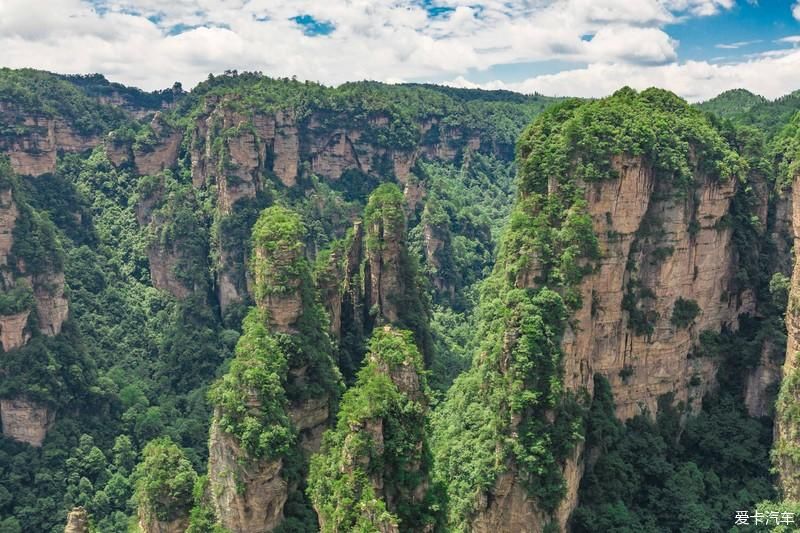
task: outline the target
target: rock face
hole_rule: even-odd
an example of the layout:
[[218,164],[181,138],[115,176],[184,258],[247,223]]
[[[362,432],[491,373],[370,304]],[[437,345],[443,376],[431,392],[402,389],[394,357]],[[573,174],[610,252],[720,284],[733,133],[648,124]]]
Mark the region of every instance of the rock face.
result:
[[75,507],[68,513],[67,522],[64,533],[89,533],[89,521],[87,511],[82,507]]
[[8,103],[0,103],[0,122],[7,124],[17,124],[23,133],[12,137],[0,138],[0,152],[5,152],[9,157],[14,172],[20,175],[36,176],[55,172],[58,152],[80,152],[88,150],[97,145],[99,141],[98,137],[81,135],[71,128],[67,122],[60,118],[35,114],[27,115]]
[[[731,242],[732,230],[719,222],[728,212],[738,182],[734,179],[716,181],[699,174],[694,197],[680,198],[667,183],[655,180],[653,170],[640,158],[616,158],[612,163],[620,177],[584,185],[587,205],[601,254],[597,264],[579,285],[584,305],[575,314],[563,338],[565,384],[570,390],[591,389],[594,373],[602,374],[612,386],[618,417],[623,420],[644,413],[657,414],[659,398],[670,393],[676,403],[681,401],[691,412],[699,409],[703,395],[714,387],[718,362],[694,355],[701,331],[736,330],[738,315],[754,311],[754,299],[745,293],[738,297],[733,281],[737,266],[736,251]],[[540,531],[547,520],[514,476],[502,474],[474,522],[475,531],[489,532],[510,523],[516,531]],[[577,501],[577,492],[583,469],[581,458],[584,449],[580,444],[572,457],[566,461],[562,471],[567,483],[567,494],[551,517],[563,530]],[[700,311],[687,327],[678,327],[672,320],[673,310],[679,299],[696,301]],[[534,286],[538,275],[535,269],[522,272],[517,285]],[[548,194],[559,194],[558,185],[552,183]],[[634,320],[647,321],[646,328]]]
[[24,346],[30,338],[30,333],[25,330],[30,312],[31,311],[27,310],[16,314],[0,316],[0,343],[2,343],[3,351],[7,351]]
[[348,377],[352,377],[360,366],[364,351],[363,340],[377,327],[388,324],[412,330],[426,361],[430,361],[431,341],[427,327],[429,312],[421,296],[423,289],[417,286],[417,272],[407,248],[406,237],[405,206],[403,194],[395,184],[384,184],[374,191],[368,202],[363,221],[357,219],[342,248],[331,256],[326,272],[318,274],[318,283],[331,319],[331,332],[339,340],[340,366]]
[[142,175],[153,175],[164,170],[174,167],[177,162],[182,136],[180,132],[174,131],[165,123],[160,113],[156,113],[150,125],[157,139],[155,145],[147,149],[133,149],[133,159],[138,173]]
[[62,326],[69,314],[69,305],[64,293],[65,287],[65,280],[63,271],[34,277],[33,285],[35,303],[39,325],[39,329],[44,335],[53,336],[61,333]]
[[[755,311],[753,295],[738,297],[732,282],[736,271],[736,253],[731,241],[732,230],[719,222],[727,213],[736,188],[736,180],[715,181],[701,175],[696,177],[699,187],[692,198],[681,199],[669,185],[655,180],[652,169],[641,159],[618,158],[612,163],[619,173],[619,178],[585,186],[589,212],[599,242],[601,257],[599,264],[581,283],[581,293],[585,304],[575,315],[575,326],[564,338],[566,384],[573,389],[583,386],[590,390],[594,373],[602,373],[611,384],[619,418],[626,419],[643,412],[656,413],[658,397],[672,392],[675,402],[683,402],[691,410],[698,410],[703,394],[714,386],[716,363],[700,357],[691,357],[701,331],[709,330],[719,332],[723,326],[736,330],[738,314]],[[673,310],[679,299],[695,301],[700,311],[689,327],[679,327],[672,322]],[[633,323],[637,319],[648,321],[646,325]]]
[[[229,374],[223,381],[228,388],[226,394],[241,394],[251,422],[277,425],[269,432],[287,434],[287,451],[262,450],[257,452],[239,440],[233,428],[242,415],[236,405],[233,412],[223,404],[217,404],[211,431],[209,454],[210,491],[220,523],[233,532],[258,533],[272,530],[283,521],[285,504],[292,493],[301,489],[296,481],[289,483],[283,462],[289,459],[301,468],[309,456],[318,451],[323,433],[330,423],[339,393],[340,377],[334,363],[322,306],[316,300],[310,269],[302,241],[304,229],[299,215],[283,207],[273,206],[263,211],[253,230],[254,251],[251,263],[256,306],[245,320],[245,330],[239,341],[236,358]],[[271,372],[280,373],[280,382],[286,389],[270,393],[281,396],[279,400],[267,398],[262,387],[253,386],[251,377],[240,378],[239,364],[246,364],[259,370],[269,367],[267,359],[282,362]]]
[[3,435],[18,441],[27,443],[35,447],[41,447],[47,432],[55,420],[55,416],[49,407],[21,398],[0,400],[0,417],[2,421]]
[[402,210],[396,210],[391,206],[387,206],[367,222],[366,232],[365,285],[365,305],[372,325],[383,323],[397,323],[401,313],[400,306],[406,291],[409,273],[405,264],[407,252],[405,248],[405,222]]
[[189,524],[188,518],[181,518],[167,522],[157,520],[153,518],[149,520],[141,516],[139,522],[139,527],[142,533],[185,533]]
[[[26,205],[18,205],[14,195],[13,186],[8,186],[0,191],[0,292],[14,302],[13,307],[0,316],[0,343],[4,352],[24,348],[34,333],[29,322],[36,325],[40,333],[47,336],[59,335],[69,312],[68,302],[65,296],[65,279],[59,265],[48,261],[34,269],[30,268],[22,257],[17,256],[14,239],[14,230],[20,220],[24,221],[23,228],[34,226],[34,232],[42,228],[36,228],[37,221],[32,209]],[[3,434],[8,437],[37,447],[41,446],[48,430],[55,420],[55,414],[50,407],[35,402],[23,396],[0,399],[0,411]],[[57,255],[60,251],[53,249],[53,255]],[[51,245],[59,247],[55,240]],[[30,322],[33,315],[36,322]],[[22,294],[28,295],[26,300]]]
[[220,430],[219,425],[214,421],[211,428],[209,443],[209,479],[213,480],[212,497],[217,515],[222,525],[234,533],[262,533],[274,529],[283,519],[283,507],[287,499],[289,490],[287,483],[281,476],[282,460],[272,461],[260,461],[248,460],[234,438]]
[[[800,421],[795,413],[800,402],[800,262],[795,259],[791,281],[791,286],[786,314],[787,340],[786,356],[783,368],[783,378],[780,395],[776,407],[776,412],[773,456],[779,475],[783,499],[787,501],[800,501],[800,462],[798,452],[800,448]],[[795,251],[800,245],[800,177],[795,177],[792,190],[793,224],[793,232]]]
[[768,339],[764,344],[759,361],[756,367],[750,371],[746,378],[745,387],[745,403],[748,413],[752,417],[762,417],[773,416],[777,389],[776,385],[780,383],[782,373],[780,365],[774,353],[780,348],[781,352],[783,347],[777,347]]
[[[349,173],[374,178],[391,174],[405,186],[409,205],[415,205],[423,193],[418,183],[411,179],[411,169],[420,157],[453,161],[465,150],[493,149],[482,146],[477,136],[438,124],[439,118],[417,125],[422,139],[418,146],[406,148],[388,148],[378,143],[376,133],[390,128],[388,116],[376,115],[347,127],[337,125],[353,122],[346,117],[332,118],[329,112],[318,112],[300,117],[294,111],[285,109],[267,113],[261,111],[243,112],[235,97],[206,97],[204,112],[197,118],[189,140],[193,184],[197,187],[212,189],[217,199],[217,207],[222,218],[236,213],[235,205],[242,200],[254,201],[269,183],[269,177],[274,176],[283,187],[294,188],[300,180],[315,175],[334,182]],[[223,311],[233,303],[247,300],[244,270],[229,263],[236,255],[223,246],[219,251],[220,262],[216,282]],[[424,134],[435,127],[441,134],[426,140]],[[246,247],[246,242],[236,246]]]

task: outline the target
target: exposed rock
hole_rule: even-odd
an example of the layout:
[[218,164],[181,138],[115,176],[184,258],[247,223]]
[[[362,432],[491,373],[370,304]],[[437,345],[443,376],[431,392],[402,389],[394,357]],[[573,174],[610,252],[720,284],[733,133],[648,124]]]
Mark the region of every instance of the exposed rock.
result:
[[0,191],[0,266],[4,266],[8,265],[8,257],[13,245],[13,232],[19,212],[16,204],[14,201],[11,188]]
[[[666,180],[656,181],[652,168],[639,158],[616,157],[612,162],[619,178],[584,184],[586,201],[600,249],[600,260],[580,284],[583,306],[573,316],[562,339],[565,385],[570,389],[592,391],[595,372],[604,375],[613,389],[617,416],[624,420],[641,413],[657,414],[659,398],[670,393],[675,403],[682,402],[690,412],[699,410],[703,395],[715,386],[718,362],[694,355],[700,331],[738,328],[738,315],[753,312],[755,302],[752,293],[738,296],[734,280],[738,260],[732,241],[732,230],[719,222],[727,214],[738,183],[736,179],[714,180],[698,174],[695,197],[684,198],[674,192]],[[475,531],[540,531],[550,519],[564,532],[570,514],[577,504],[577,493],[583,471],[582,448],[580,444],[562,468],[568,491],[554,515],[544,515],[517,480],[513,464],[479,503],[480,510],[474,518]],[[650,333],[637,332],[622,299],[632,290],[631,279],[650,293],[632,298],[637,308],[644,310],[652,328]],[[673,306],[679,298],[695,300],[701,311],[689,327],[678,327],[671,322]],[[536,286],[540,268],[535,257],[517,279],[517,286]],[[548,194],[559,194],[559,185],[551,179]]]
[[759,417],[772,416],[774,412],[774,404],[778,387],[781,377],[781,367],[773,352],[777,349],[769,340],[765,340],[758,365],[748,373],[745,384],[745,403],[750,417]]
[[[719,332],[723,326],[736,330],[738,314],[753,311],[741,304],[732,291],[732,281],[736,271],[736,255],[731,241],[732,230],[717,224],[728,211],[737,183],[733,178],[719,183],[698,175],[699,188],[694,198],[680,199],[665,183],[655,183],[652,170],[639,159],[616,158],[613,163],[620,173],[620,178],[587,185],[587,202],[601,250],[600,265],[582,281],[581,292],[585,303],[575,316],[575,328],[569,330],[563,341],[565,353],[565,381],[570,388],[592,388],[592,376],[599,371],[611,384],[619,418],[626,419],[642,412],[657,413],[657,399],[668,392],[692,410],[698,410],[703,394],[714,386],[717,365],[714,361],[690,357],[701,331],[708,330]],[[651,297],[641,299],[652,319],[652,334],[638,336],[631,326],[629,313],[623,309],[623,300],[632,278],[651,291]],[[679,328],[671,323],[673,305],[680,297],[696,301],[701,311],[692,327]],[[643,227],[648,224],[662,227],[657,241],[651,242],[645,237]],[[639,267],[634,273],[627,268],[629,261]]]
[[[800,370],[800,262],[795,258],[792,275],[788,304],[785,318],[787,330],[787,343],[780,398],[776,408],[773,457],[779,476],[779,484],[785,501],[800,501],[800,462],[797,458],[797,451],[800,447],[800,421],[792,413],[800,403],[800,388],[797,384]],[[795,176],[792,189],[792,224],[795,250],[800,249],[800,176]]]
[[471,523],[474,533],[516,532],[535,533],[542,532],[547,522],[542,512],[537,509],[535,501],[528,497],[527,491],[516,479],[515,475],[511,472],[505,472],[498,477],[492,490],[488,493],[481,492],[476,503],[476,515]]
[[178,152],[182,139],[180,132],[169,133],[165,138],[159,140],[158,144],[148,150],[133,150],[133,156],[137,171],[141,175],[153,175],[170,168],[174,166],[177,162]]
[[39,330],[45,335],[54,336],[61,333],[62,326],[69,313],[69,304],[64,294],[65,280],[63,271],[58,273],[42,275],[34,277],[34,296],[37,313]]
[[25,330],[30,312],[30,311],[30,309],[16,314],[0,316],[0,341],[5,352],[24,346],[30,338],[30,333]]
[[50,407],[22,398],[0,399],[0,417],[2,421],[2,429],[5,436],[18,441],[27,443],[35,447],[41,447],[47,432],[53,423],[55,416]]
[[148,248],[147,253],[150,267],[151,279],[154,287],[168,292],[179,299],[183,299],[189,296],[193,292],[179,280],[176,275],[176,266],[179,262],[179,258],[175,250],[164,246],[159,243],[153,243]]
[[138,525],[142,533],[185,533],[189,525],[189,521],[188,517],[180,517],[170,521],[160,521],[155,516],[145,515],[140,511]]
[[289,415],[294,426],[300,434],[300,444],[305,453],[310,456],[310,455],[319,451],[321,444],[323,434],[327,427],[331,416],[330,409],[330,400],[327,396],[316,398],[311,398],[302,402],[290,406]]
[[246,453],[242,451],[233,437],[221,431],[215,415],[211,429],[209,443],[209,477],[213,487],[211,493],[216,513],[222,525],[234,533],[262,533],[274,529],[283,520],[283,508],[288,496],[288,485],[281,476],[282,460],[270,461],[262,461],[248,460]]
[[272,152],[274,156],[273,170],[275,174],[286,187],[292,187],[296,184],[300,160],[300,144],[299,140],[298,129],[295,118],[292,114],[285,112],[281,112],[276,115],[276,132],[273,144],[273,148]]
[[109,160],[115,167],[119,167],[127,163],[133,159],[133,155],[131,146],[128,143],[120,142],[111,134],[104,140],[103,144],[106,155]]
[[[96,136],[84,136],[77,134],[63,119],[40,116],[25,116],[22,126],[26,132],[19,136],[0,140],[0,150],[8,154],[13,169],[17,174],[35,176],[55,172],[58,152],[76,153],[91,149],[98,144],[99,140]],[[16,113],[12,110],[3,108],[0,112],[0,122],[5,122],[11,124],[16,123]]]
[[74,508],[68,513],[67,522],[64,533],[89,533],[89,520],[87,512],[84,508],[79,506]]
[[400,315],[399,304],[406,289],[403,278],[405,273],[402,263],[402,254],[405,254],[405,227],[404,220],[398,217],[393,219],[389,213],[374,218],[366,229],[367,239],[365,273],[365,306],[376,325],[383,322],[396,323]]

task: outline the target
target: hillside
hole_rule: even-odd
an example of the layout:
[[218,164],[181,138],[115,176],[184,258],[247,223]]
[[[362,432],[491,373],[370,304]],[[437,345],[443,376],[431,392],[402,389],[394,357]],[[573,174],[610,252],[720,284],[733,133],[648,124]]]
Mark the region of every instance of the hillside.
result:
[[730,91],[697,107],[662,89],[622,89],[605,99],[581,100],[415,84],[347,83],[337,87],[237,72],[211,77],[187,93],[179,86],[151,94],[94,76],[63,76],[39,71],[1,69],[0,74],[0,407],[0,531],[155,532],[456,531],[728,531],[738,509],[791,510],[797,508],[797,369],[794,295],[800,285],[792,250],[797,231],[792,208],[799,147],[793,95],[770,102],[745,91]]

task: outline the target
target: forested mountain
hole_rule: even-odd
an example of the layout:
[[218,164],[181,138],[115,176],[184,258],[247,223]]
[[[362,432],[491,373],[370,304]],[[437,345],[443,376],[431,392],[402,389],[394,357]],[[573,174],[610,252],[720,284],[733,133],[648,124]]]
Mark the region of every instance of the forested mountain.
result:
[[348,83],[335,88],[246,72],[212,76],[188,93],[179,86],[152,94],[106,81],[102,76],[63,76],[38,71],[2,69],[0,73],[0,383],[0,532],[142,532],[730,531],[737,511],[798,512],[798,409],[795,307],[793,186],[800,149],[793,95],[773,102],[739,90],[694,107],[667,91],[622,89],[607,98],[592,101],[412,84]]

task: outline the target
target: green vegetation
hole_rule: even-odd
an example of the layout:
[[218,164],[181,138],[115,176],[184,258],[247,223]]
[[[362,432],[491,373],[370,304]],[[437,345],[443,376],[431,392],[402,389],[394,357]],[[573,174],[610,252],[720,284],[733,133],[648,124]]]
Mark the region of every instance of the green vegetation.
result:
[[263,211],[253,229],[252,237],[254,253],[252,267],[257,286],[255,297],[258,302],[271,295],[293,293],[297,288],[297,283],[308,268],[307,263],[303,255],[305,230],[299,216],[287,208],[275,206]]
[[34,304],[33,290],[29,287],[21,284],[17,284],[8,291],[0,293],[0,315],[13,315],[33,308]]
[[134,497],[138,504],[140,513],[148,522],[152,520],[167,522],[187,517],[193,503],[193,490],[198,476],[180,448],[168,438],[163,438],[152,441],[146,445],[142,453],[142,460],[137,466],[134,472],[135,488]]
[[[314,531],[313,502],[329,530],[366,530],[396,523],[400,530],[468,530],[477,503],[508,472],[546,514],[554,512],[566,492],[561,466],[583,441],[586,472],[572,526],[577,531],[723,531],[737,509],[793,509],[791,502],[777,502],[766,463],[772,436],[770,421],[749,418],[742,405],[742,382],[767,354],[779,365],[786,340],[782,317],[788,298],[788,248],[771,240],[779,228],[773,191],[786,189],[799,169],[798,95],[771,102],[738,90],[695,108],[666,91],[623,89],[605,100],[559,102],[537,95],[408,84],[350,83],[334,88],[248,73],[213,76],[189,94],[178,87],[150,94],[108,82],[101,76],[66,76],[2,69],[0,147],[38,130],[23,123],[30,116],[61,119],[82,135],[111,139],[117,148],[151,151],[161,142],[150,112],[160,109],[163,132],[186,132],[175,166],[151,176],[139,176],[131,161],[114,165],[102,146],[84,154],[60,154],[56,173],[21,179],[12,175],[7,160],[0,161],[0,190],[10,190],[19,211],[0,299],[0,315],[35,309],[32,290],[17,280],[25,273],[42,279],[64,270],[71,312],[60,336],[42,336],[32,311],[27,346],[1,354],[0,398],[23,397],[49,407],[56,420],[40,450],[0,437],[0,532],[61,532],[68,508],[83,505],[97,531],[126,531],[135,521],[137,500],[146,515],[162,520],[187,518],[190,533],[219,533],[206,471],[210,417],[243,448],[241,461],[281,459],[289,491],[281,532]],[[715,394],[687,407],[663,398],[660,412],[617,422],[608,385],[599,377],[592,400],[581,390],[567,390],[561,342],[576,330],[575,313],[602,313],[599,296],[582,292],[580,283],[605,257],[595,234],[585,191],[615,177],[615,160],[639,157],[656,172],[654,198],[696,205],[699,177],[737,186],[729,211],[713,229],[732,232],[737,271],[725,296],[732,307],[745,304],[744,289],[756,296],[756,316],[738,318],[736,331],[701,331],[691,357],[719,364]],[[254,178],[255,193],[222,211],[217,188],[237,184],[230,151],[242,134],[255,135],[268,169],[277,149],[258,140],[260,114],[273,112],[296,122],[301,143],[298,185],[286,189],[269,170]],[[363,214],[366,255],[398,263],[398,292],[364,310],[348,298],[371,282],[368,258],[358,257],[346,283],[338,278],[351,250],[353,220]],[[332,140],[343,130],[360,133],[349,141],[364,173],[351,167],[336,181],[313,175],[306,142]],[[650,336],[657,320],[655,294],[632,259],[622,304],[633,334]],[[335,423],[310,467],[300,448],[310,435],[298,432],[289,414],[308,399],[325,399]],[[633,252],[655,267],[676,252],[661,240],[668,229],[654,209],[635,238]],[[315,282],[330,296],[342,296],[340,343],[334,347]],[[777,402],[779,422],[797,419],[797,374],[788,374]],[[688,295],[675,301],[670,318],[676,328],[691,328],[702,311]],[[207,148],[219,164],[199,185],[193,153]],[[153,287],[150,259],[166,266],[177,296]],[[412,153],[422,154],[398,188],[392,158]],[[793,442],[781,442],[773,454],[778,466],[799,456]],[[227,274],[244,300],[219,308]],[[686,223],[692,239],[707,225],[691,213]],[[352,385],[342,398],[341,378],[332,354]],[[688,381],[694,389],[710,385],[698,371]],[[627,365],[614,378],[631,381],[635,367]],[[397,309],[397,321],[379,314],[386,304]],[[197,127],[215,109],[207,137]],[[99,104],[99,98],[120,101],[120,107]],[[136,121],[130,110],[150,113]]]
[[658,178],[672,180],[677,189],[688,189],[694,178],[694,171],[699,170],[712,178],[725,180],[739,177],[746,169],[742,158],[734,152],[701,111],[691,107],[672,93],[658,89],[649,89],[638,93],[628,88],[622,88],[611,97],[589,102],[572,100],[550,107],[522,135],[520,149],[525,153],[521,168],[520,189],[527,194],[547,192],[547,176],[569,176],[573,179],[589,182],[615,177],[612,162],[615,156],[641,156],[653,166]]
[[97,135],[124,121],[125,115],[122,111],[109,105],[103,105],[83,92],[80,88],[62,77],[46,72],[29,69],[15,69],[0,68],[0,101],[11,104],[18,109],[14,122],[4,124],[0,130],[0,138],[22,132],[28,127],[22,124],[25,114],[41,115],[51,117],[57,116],[62,118],[79,133],[87,135]]
[[243,322],[243,332],[237,344],[235,357],[226,375],[209,390],[209,398],[213,406],[217,409],[219,426],[224,432],[234,435],[244,450],[253,458],[272,459],[286,454],[294,443],[294,435],[286,412],[287,404],[284,387],[287,375],[287,362],[280,346],[267,329],[267,317],[262,310],[252,309]]
[[[429,396],[422,359],[410,332],[385,327],[374,331],[369,347],[369,352],[355,384],[345,393],[341,404],[336,428],[325,433],[322,451],[312,459],[308,493],[320,516],[324,531],[379,531],[379,524],[399,524],[402,531],[421,531],[437,524],[442,505],[437,487],[427,486],[431,459],[427,444],[427,407]],[[420,381],[418,385],[412,380],[411,375]],[[425,496],[419,498],[420,486]]]
[[748,417],[741,402],[728,392],[706,400],[701,413],[688,419],[683,430],[679,430],[681,414],[670,406],[672,399],[665,396],[655,422],[646,415],[640,415],[623,424],[615,418],[611,389],[602,377],[596,376],[594,397],[587,424],[587,446],[600,457],[588,467],[581,484],[580,503],[572,518],[572,527],[578,533],[599,531],[662,532],[729,532],[737,510],[754,510],[757,503],[775,495],[769,471],[766,467],[771,436],[771,424]]
[[700,109],[714,114],[722,118],[733,119],[740,118],[745,115],[755,107],[767,103],[767,99],[744,89],[734,89],[725,91],[711,99],[697,105]]
[[687,328],[691,326],[701,310],[696,301],[679,297],[674,304],[672,314],[670,319],[672,324],[679,328]]

